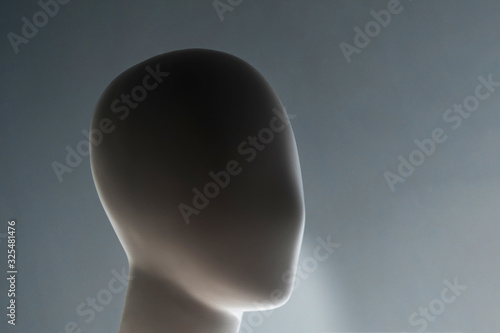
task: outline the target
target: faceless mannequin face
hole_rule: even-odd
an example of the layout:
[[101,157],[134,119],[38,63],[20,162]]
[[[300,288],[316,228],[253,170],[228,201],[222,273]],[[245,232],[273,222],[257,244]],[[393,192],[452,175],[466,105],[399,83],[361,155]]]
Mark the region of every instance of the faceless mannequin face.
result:
[[[92,123],[94,137],[102,136],[91,148],[92,171],[101,201],[128,256],[131,272],[131,279],[121,332],[127,332],[145,325],[153,332],[166,329],[165,325],[197,333],[188,323],[228,312],[236,316],[243,311],[255,311],[257,303],[274,307],[283,304],[291,293],[292,283],[283,279],[283,274],[295,270],[303,231],[304,209],[300,169],[293,133],[281,102],[264,78],[250,65],[238,58],[221,52],[198,49],[190,49],[167,53],[147,60],[127,70],[110,84],[98,102]],[[168,302],[169,297],[181,304],[186,317],[182,323],[165,322],[163,312],[173,308]],[[233,318],[227,326],[223,319],[215,320],[214,332],[234,332]],[[133,316],[147,306],[142,303],[149,303],[147,323]],[[212,332],[206,325],[199,331]]]

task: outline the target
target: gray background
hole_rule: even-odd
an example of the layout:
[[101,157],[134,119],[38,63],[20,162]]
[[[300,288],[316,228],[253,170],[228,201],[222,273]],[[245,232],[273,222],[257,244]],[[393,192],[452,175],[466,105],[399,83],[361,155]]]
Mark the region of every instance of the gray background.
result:
[[[457,280],[468,288],[430,324],[427,331],[497,332],[500,328],[498,241],[500,208],[499,143],[500,88],[456,131],[441,119],[445,110],[474,92],[478,76],[492,74],[495,81],[500,81],[499,1],[400,1],[404,9],[348,64],[339,47],[340,42],[353,43],[354,29],[372,20],[369,10],[387,9],[387,1],[281,1],[245,0],[220,20],[210,1],[69,1],[16,55],[6,36],[10,32],[21,34],[22,16],[30,17],[41,9],[35,1],[3,1],[0,30],[3,35],[1,54],[1,183],[0,232],[6,233],[8,219],[15,218],[18,223],[18,325],[10,327],[2,310],[0,331],[62,333],[67,322],[75,321],[83,332],[117,332],[126,292],[119,293],[89,324],[74,311],[79,304],[108,286],[113,270],[121,271],[127,264],[126,256],[99,202],[91,176],[88,157],[60,183],[50,167],[53,161],[64,162],[66,144],[74,148],[84,137],[80,130],[88,128],[95,103],[106,85],[125,69],[154,55],[182,48],[199,47],[227,51],[251,63],[268,79],[290,112],[301,160],[307,215],[301,262],[313,254],[317,237],[330,237],[342,245],[301,284],[287,304],[273,312],[254,332],[266,332],[414,331],[420,327],[409,325],[409,315],[440,297],[444,279]],[[407,157],[416,147],[413,140],[426,138],[439,126],[448,136],[413,174],[392,193],[382,175],[386,169],[396,173],[399,154]],[[1,307],[6,306],[6,279],[2,278]],[[6,239],[0,238],[1,258],[6,257]],[[5,259],[1,259],[0,268],[5,272]]]

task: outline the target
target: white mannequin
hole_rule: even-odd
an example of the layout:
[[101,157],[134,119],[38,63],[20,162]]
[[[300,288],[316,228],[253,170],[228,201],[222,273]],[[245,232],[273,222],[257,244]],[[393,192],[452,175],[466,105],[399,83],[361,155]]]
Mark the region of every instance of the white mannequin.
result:
[[[126,252],[130,266],[130,282],[119,333],[153,333],[168,332],[191,333],[237,333],[243,311],[257,310],[257,303],[268,303],[270,308],[284,304],[290,295],[293,284],[281,278],[284,273],[296,267],[304,225],[304,205],[299,163],[293,133],[284,112],[272,109],[283,110],[281,102],[264,78],[250,65],[238,58],[221,52],[198,49],[191,49],[167,53],[150,59],[129,69],[112,82],[99,100],[92,123],[92,130],[103,132],[103,140],[91,148],[92,171],[101,201]],[[203,190],[206,184],[214,181],[209,172],[226,176],[229,161],[236,161],[238,173],[201,209],[194,208],[194,188]],[[181,214],[180,203],[196,209],[199,213]],[[276,290],[283,292],[279,302],[271,305],[270,299]],[[263,129],[273,127],[273,138],[269,143],[269,131],[259,136]]]

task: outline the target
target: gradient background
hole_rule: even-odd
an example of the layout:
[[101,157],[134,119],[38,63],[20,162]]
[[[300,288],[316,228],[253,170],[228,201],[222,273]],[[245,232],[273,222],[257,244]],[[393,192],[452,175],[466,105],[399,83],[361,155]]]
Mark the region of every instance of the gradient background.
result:
[[[0,236],[5,237],[8,218],[18,220],[17,326],[9,326],[3,309],[0,331],[62,333],[67,322],[75,321],[84,333],[117,332],[126,292],[120,292],[89,324],[74,311],[79,304],[108,286],[113,269],[120,271],[127,266],[126,256],[100,204],[91,176],[88,156],[61,184],[50,167],[53,161],[64,162],[66,144],[74,148],[84,138],[80,131],[88,128],[96,101],[108,83],[127,68],[154,55],[178,49],[198,47],[227,51],[251,63],[267,78],[291,114],[297,115],[292,121],[301,160],[307,216],[301,261],[313,254],[317,237],[330,237],[341,246],[302,283],[286,305],[274,311],[254,332],[318,333],[323,332],[415,331],[408,321],[411,314],[440,296],[444,281],[456,278],[468,288],[428,326],[427,331],[496,332],[500,329],[499,303],[500,161],[500,89],[480,105],[479,109],[455,131],[441,119],[445,110],[474,92],[478,76],[492,74],[495,81],[500,81],[500,1],[401,1],[403,9],[348,65],[339,47],[340,42],[353,43],[355,25],[361,27],[371,20],[370,10],[387,9],[387,1],[283,1],[245,0],[220,22],[211,1],[73,1],[61,6],[59,13],[15,54],[7,38],[8,31],[20,34],[23,15],[29,18],[40,9],[35,1],[3,1],[0,28],[2,36],[0,104],[1,166]],[[387,170],[396,172],[399,154],[407,157],[416,147],[413,140],[428,138],[435,127],[443,128],[449,138],[392,194],[382,174]],[[6,270],[6,240],[0,238],[1,269]],[[6,280],[2,277],[0,301],[6,309]]]

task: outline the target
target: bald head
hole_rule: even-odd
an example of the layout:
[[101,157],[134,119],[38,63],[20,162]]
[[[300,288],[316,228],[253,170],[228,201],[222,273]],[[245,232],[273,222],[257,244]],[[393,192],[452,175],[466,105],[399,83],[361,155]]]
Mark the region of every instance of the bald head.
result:
[[217,280],[230,287],[220,289],[217,294],[229,304],[247,304],[248,300],[277,286],[288,289],[281,280],[282,273],[294,266],[302,234],[304,214],[300,171],[293,133],[280,100],[260,73],[243,60],[225,53],[209,50],[193,49],[167,53],[147,60],[129,69],[115,79],[104,92],[97,105],[92,123],[92,130],[104,133],[101,141],[91,148],[92,170],[101,200],[131,261],[170,279],[180,279],[187,289],[196,288],[197,282],[191,273],[205,274],[206,278],[214,282],[214,290],[198,290],[198,294],[217,292]]

